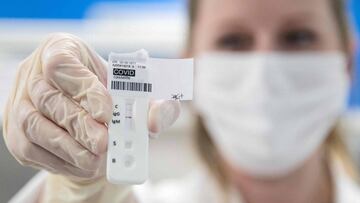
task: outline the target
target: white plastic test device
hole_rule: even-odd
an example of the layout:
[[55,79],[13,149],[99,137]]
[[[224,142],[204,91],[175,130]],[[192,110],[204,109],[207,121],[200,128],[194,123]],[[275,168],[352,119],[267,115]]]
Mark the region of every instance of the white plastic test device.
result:
[[150,99],[187,100],[191,100],[193,95],[193,59],[162,59],[150,58],[146,50],[141,50],[133,53],[124,54],[110,53],[108,61],[108,83],[107,85],[113,100],[113,115],[108,127],[109,137],[107,159],[107,178],[109,182],[116,184],[140,184],[144,182],[148,179],[148,153],[149,135],[147,123],[147,118]]

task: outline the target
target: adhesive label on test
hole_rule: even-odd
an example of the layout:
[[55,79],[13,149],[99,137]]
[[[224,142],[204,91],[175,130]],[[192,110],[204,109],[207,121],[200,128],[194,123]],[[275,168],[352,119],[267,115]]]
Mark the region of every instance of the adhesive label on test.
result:
[[151,99],[180,100],[192,100],[193,96],[193,59],[170,59],[150,58],[145,50],[141,50],[137,52],[129,54],[121,54],[111,53],[109,57],[109,63],[110,69],[108,73],[109,89],[113,95],[117,95],[132,96],[139,97],[143,96]]
[[182,100],[191,100],[193,96],[193,59],[166,59],[150,58],[145,50],[141,50],[134,53],[124,54],[111,53],[109,56],[108,71],[108,88],[112,97],[113,103],[113,116],[108,128],[109,134],[109,139],[107,161],[107,177],[110,182],[118,184],[140,184],[147,180],[148,176],[148,135],[147,118],[149,99]]

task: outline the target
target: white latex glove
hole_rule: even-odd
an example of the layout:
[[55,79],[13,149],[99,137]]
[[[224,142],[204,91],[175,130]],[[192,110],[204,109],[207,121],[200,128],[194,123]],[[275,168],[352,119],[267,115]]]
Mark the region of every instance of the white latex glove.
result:
[[[70,34],[59,33],[52,35],[46,40],[28,57],[20,65],[13,88],[4,113],[3,130],[4,138],[7,146],[12,155],[23,165],[30,166],[65,176],[69,180],[77,182],[86,180],[87,183],[105,176],[105,160],[108,136],[106,123],[110,121],[112,114],[112,103],[111,98],[106,88],[106,62],[93,51],[80,39]],[[148,119],[149,131],[153,134],[158,133],[171,125],[177,118],[180,112],[180,103],[173,101],[154,101],[150,103]]]

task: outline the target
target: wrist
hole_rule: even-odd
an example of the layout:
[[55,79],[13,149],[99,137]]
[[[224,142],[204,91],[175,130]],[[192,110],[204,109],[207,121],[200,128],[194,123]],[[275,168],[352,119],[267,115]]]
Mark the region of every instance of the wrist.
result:
[[65,202],[70,203],[75,202],[79,203],[84,202],[88,203],[103,202],[123,202],[123,200],[129,198],[131,195],[131,187],[122,185],[114,185],[108,182],[104,176],[96,179],[86,180],[81,180],[81,181],[61,175],[49,174],[46,180],[42,194],[41,199],[43,203],[52,202]]

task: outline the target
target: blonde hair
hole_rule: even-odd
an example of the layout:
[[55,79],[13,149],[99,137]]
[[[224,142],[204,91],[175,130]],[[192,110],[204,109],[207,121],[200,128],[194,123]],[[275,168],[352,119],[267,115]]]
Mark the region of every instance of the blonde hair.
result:
[[[197,120],[197,125],[195,141],[196,143],[198,152],[201,158],[225,190],[226,189],[229,181],[222,163],[223,161],[208,133],[206,128],[205,128],[201,117],[199,116]],[[342,163],[346,171],[353,179],[357,181],[360,179],[354,163],[347,147],[343,139],[343,137],[338,126],[336,126],[326,139],[325,143],[326,159],[337,159]],[[329,0],[331,4],[331,9],[333,10],[337,25],[340,31],[340,37],[342,41],[343,47],[346,53],[351,57],[351,50],[349,49],[350,39],[350,31],[345,11],[345,4],[343,0]],[[200,0],[190,0],[189,8],[190,26],[189,49],[192,42],[191,35],[193,30],[192,28],[196,20],[196,16]]]

